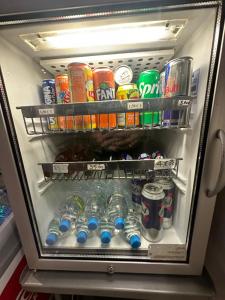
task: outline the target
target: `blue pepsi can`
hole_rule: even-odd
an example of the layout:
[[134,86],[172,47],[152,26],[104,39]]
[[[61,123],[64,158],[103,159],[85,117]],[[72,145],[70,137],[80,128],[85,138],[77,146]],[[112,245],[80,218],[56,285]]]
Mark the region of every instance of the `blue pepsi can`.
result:
[[55,80],[53,79],[42,80],[42,88],[44,100],[44,103],[48,105],[52,104],[56,104],[57,102],[56,97]]

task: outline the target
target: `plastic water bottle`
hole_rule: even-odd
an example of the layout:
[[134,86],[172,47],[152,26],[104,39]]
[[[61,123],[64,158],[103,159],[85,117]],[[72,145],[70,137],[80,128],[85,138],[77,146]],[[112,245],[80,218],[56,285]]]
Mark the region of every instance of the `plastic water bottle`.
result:
[[83,214],[79,216],[76,223],[76,236],[77,242],[82,244],[85,243],[89,235],[89,231],[87,223],[87,220],[84,214]]
[[89,186],[89,193],[87,196],[88,201],[87,199],[85,210],[85,215],[87,219],[88,229],[91,230],[95,230],[98,228],[100,220],[102,214],[105,209],[105,203],[106,201],[104,184],[98,181],[93,181],[91,186]]
[[85,205],[84,201],[81,197],[77,195],[73,195],[69,200],[67,200],[59,210],[60,220],[59,228],[61,232],[65,232],[71,229],[72,224],[75,223],[77,218],[84,210]]
[[12,211],[12,210],[7,200],[7,195],[6,190],[2,189],[0,189],[0,226],[10,214]]
[[129,209],[127,217],[125,222],[124,231],[126,238],[131,246],[132,248],[136,249],[140,247],[141,243],[140,224],[138,219],[134,211],[134,209]]
[[112,194],[109,198],[108,202],[108,206],[106,212],[110,220],[111,221],[112,221],[116,229],[123,229],[125,224],[125,218],[127,215],[127,210],[128,210],[126,197],[124,195],[121,191],[120,187],[116,186]]
[[49,224],[48,229],[48,234],[46,240],[46,244],[49,245],[54,245],[59,239],[63,234],[59,229],[59,227],[60,219],[58,217],[54,217]]
[[102,209],[100,200],[96,194],[92,195],[91,195],[86,204],[85,210],[85,214],[87,218],[87,223],[89,231],[90,230],[96,230],[99,224],[101,213]]
[[102,243],[105,244],[109,244],[111,240],[113,235],[114,227],[112,223],[108,218],[103,216],[101,219],[100,224],[100,238]]

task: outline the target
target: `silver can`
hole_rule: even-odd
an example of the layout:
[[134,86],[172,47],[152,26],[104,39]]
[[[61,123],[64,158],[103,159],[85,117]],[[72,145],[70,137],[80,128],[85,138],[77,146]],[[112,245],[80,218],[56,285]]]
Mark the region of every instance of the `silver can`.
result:
[[145,238],[149,241],[153,242],[157,242],[161,240],[163,232],[163,225],[164,209],[163,202],[165,195],[163,191],[162,187],[157,184],[153,183],[149,183],[144,185],[142,192],[142,233]]
[[165,95],[165,70],[160,73],[159,89],[159,96],[163,98]]
[[168,229],[172,226],[173,212],[174,208],[175,190],[175,186],[172,180],[170,179],[162,178],[164,179],[159,179],[156,181],[154,182],[156,183],[162,187],[165,194],[165,197],[163,201],[164,208],[163,227],[164,229]]
[[191,83],[192,69],[192,62],[193,58],[191,57],[180,57],[182,58],[177,58],[170,61],[165,65],[165,97],[184,96],[190,96]]

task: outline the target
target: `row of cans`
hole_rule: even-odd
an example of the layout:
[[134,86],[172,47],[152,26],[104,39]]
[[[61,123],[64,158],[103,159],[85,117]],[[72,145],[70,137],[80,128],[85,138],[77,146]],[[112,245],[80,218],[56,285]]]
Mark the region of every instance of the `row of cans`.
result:
[[[120,66],[113,72],[110,68],[106,67],[97,68],[93,70],[87,64],[81,63],[72,63],[68,65],[68,74],[61,75],[57,75],[55,80],[44,80],[42,85],[45,104],[63,103],[86,102],[113,100],[130,100],[152,98],[182,96],[188,96],[190,93],[191,69],[192,57],[183,57],[171,61],[166,64],[163,72],[159,73],[159,71],[154,69],[145,71],[140,74],[137,83],[131,83],[133,75],[131,68],[124,65]],[[137,127],[140,125],[150,126],[165,125],[177,125],[179,117],[179,111],[164,111],[162,116],[162,111],[150,112],[138,113],[130,112],[126,113],[99,114],[95,116],[76,116],[74,121],[73,117],[68,117],[65,124],[65,118],[59,118],[59,128],[74,128],[74,126],[79,129],[86,128],[114,128],[117,126],[122,127]],[[116,82],[118,86],[117,92],[115,92]]]
[[172,179],[166,178],[157,179],[152,183],[147,183],[146,180],[136,179],[132,180],[132,199],[134,204],[139,212],[141,213],[142,229],[143,236],[149,241],[153,242],[157,242],[161,240],[163,236],[163,229],[169,229],[172,225],[175,197],[175,186]]

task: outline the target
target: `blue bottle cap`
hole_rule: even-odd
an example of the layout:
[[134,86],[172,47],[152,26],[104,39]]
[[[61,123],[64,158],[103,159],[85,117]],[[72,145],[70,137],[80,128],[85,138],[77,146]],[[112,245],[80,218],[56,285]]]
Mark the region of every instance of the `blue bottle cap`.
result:
[[118,217],[120,218],[116,218],[114,224],[115,224],[115,228],[118,229],[123,229],[125,224],[124,219],[125,218]]
[[131,236],[130,240],[130,244],[132,248],[136,249],[140,247],[141,243],[140,237],[138,235],[135,235]]
[[111,233],[107,231],[103,231],[101,234],[101,242],[106,244],[110,243],[112,237]]
[[80,231],[77,235],[77,242],[80,243],[85,243],[86,241],[88,236],[86,232],[84,231]]
[[61,232],[65,232],[69,230],[71,226],[71,222],[68,220],[65,219],[61,220],[59,227],[59,228]]
[[57,234],[53,233],[49,233],[46,239],[46,244],[49,245],[53,245],[57,242],[58,238]]
[[97,229],[98,225],[98,219],[94,217],[90,217],[88,220],[88,229],[93,230]]

